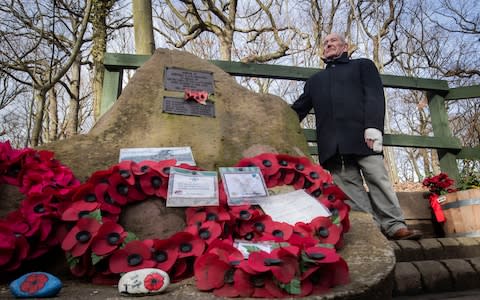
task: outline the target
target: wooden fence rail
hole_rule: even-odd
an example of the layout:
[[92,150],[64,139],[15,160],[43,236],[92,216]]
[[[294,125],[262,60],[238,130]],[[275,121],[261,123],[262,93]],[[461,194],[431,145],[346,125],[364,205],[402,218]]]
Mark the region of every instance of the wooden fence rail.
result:
[[[473,147],[462,147],[459,139],[452,136],[449,126],[448,117],[446,109],[446,101],[476,98],[480,98],[480,85],[455,88],[449,88],[447,81],[433,79],[388,75],[382,74],[381,77],[384,87],[425,91],[427,95],[433,131],[434,136],[424,136],[393,134],[384,134],[384,145],[389,146],[437,149],[441,170],[449,174],[453,179],[458,180],[459,174],[457,163],[457,159],[480,160],[480,145]],[[135,69],[141,66],[151,56],[129,54],[105,53],[104,64],[106,68],[101,103],[101,113],[106,112],[119,96],[122,90],[123,69]],[[304,81],[322,69],[277,65],[257,64],[212,60],[211,62],[233,76],[242,76],[293,80]],[[304,129],[308,142],[316,142],[315,129]],[[317,154],[316,146],[310,146],[311,155]]]

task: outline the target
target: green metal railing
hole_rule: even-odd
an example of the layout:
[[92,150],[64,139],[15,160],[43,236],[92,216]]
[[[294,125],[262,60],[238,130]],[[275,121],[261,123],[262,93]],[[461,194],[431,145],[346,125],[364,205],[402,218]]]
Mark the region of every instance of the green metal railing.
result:
[[[388,75],[381,74],[381,77],[384,87],[419,90],[426,91],[434,136],[421,136],[390,134],[384,134],[384,145],[389,146],[437,149],[441,170],[458,181],[459,173],[456,160],[461,159],[480,160],[480,146],[472,147],[462,147],[459,139],[452,136],[449,126],[446,108],[446,101],[475,98],[480,98],[480,85],[455,88],[449,88],[447,81],[431,79]],[[104,63],[106,69],[105,73],[101,106],[101,115],[107,111],[119,96],[122,90],[123,69],[136,69],[149,59],[150,55],[142,55],[106,53]],[[277,65],[257,64],[212,60],[211,62],[233,76],[244,76],[279,79],[300,80],[305,80],[321,69]],[[304,129],[308,142],[316,142],[315,129]],[[310,146],[311,155],[317,154],[316,146]]]

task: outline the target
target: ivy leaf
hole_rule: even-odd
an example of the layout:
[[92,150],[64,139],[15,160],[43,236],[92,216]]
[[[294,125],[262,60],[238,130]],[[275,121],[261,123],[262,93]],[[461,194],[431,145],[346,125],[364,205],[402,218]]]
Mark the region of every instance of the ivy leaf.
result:
[[123,242],[120,248],[124,248],[125,246],[125,245],[134,240],[138,240],[138,238],[135,234],[131,232],[127,232],[127,236]]
[[68,252],[66,252],[66,256],[67,262],[71,270],[72,269],[76,266],[76,265],[80,263],[80,259],[78,257],[74,257]]
[[251,253],[256,252],[262,250],[259,247],[251,245],[243,245],[243,247],[249,252],[247,253]]
[[332,223],[337,225],[340,224],[340,219],[339,214],[336,214],[331,216],[331,221]]
[[298,295],[301,294],[301,283],[299,279],[300,278],[293,278],[290,282],[286,284],[282,283],[279,283],[279,286],[290,294]]
[[101,223],[102,223],[102,218],[100,209],[97,209],[93,211],[88,214],[89,217],[90,215],[90,217],[95,219]]
[[99,256],[94,253],[92,253],[91,256],[92,265],[96,265],[99,262],[105,257],[103,256]]

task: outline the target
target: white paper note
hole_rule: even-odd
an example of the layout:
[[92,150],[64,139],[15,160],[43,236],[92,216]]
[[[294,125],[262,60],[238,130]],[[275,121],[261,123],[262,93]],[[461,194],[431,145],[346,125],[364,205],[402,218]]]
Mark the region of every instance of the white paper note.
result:
[[259,203],[260,206],[266,214],[270,215],[274,221],[287,223],[293,225],[297,222],[301,222],[308,223],[315,218],[321,216],[331,216],[330,211],[322,204],[318,200],[307,193],[302,189],[301,189],[285,194],[280,194],[268,197]]

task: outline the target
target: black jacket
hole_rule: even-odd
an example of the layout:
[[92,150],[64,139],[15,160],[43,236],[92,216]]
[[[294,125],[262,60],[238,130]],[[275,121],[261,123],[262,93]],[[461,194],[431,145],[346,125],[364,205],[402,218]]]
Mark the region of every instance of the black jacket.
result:
[[338,152],[343,155],[353,154],[360,155],[368,155],[377,154],[367,147],[364,138],[364,129],[369,128],[379,129],[383,134],[385,110],[385,101],[382,83],[377,69],[373,62],[367,59],[349,59],[346,52],[340,57],[331,61],[327,61],[327,68],[315,74],[306,81],[303,93],[292,106],[297,113],[301,122],[313,107],[316,118],[316,128],[319,158],[321,164]]

